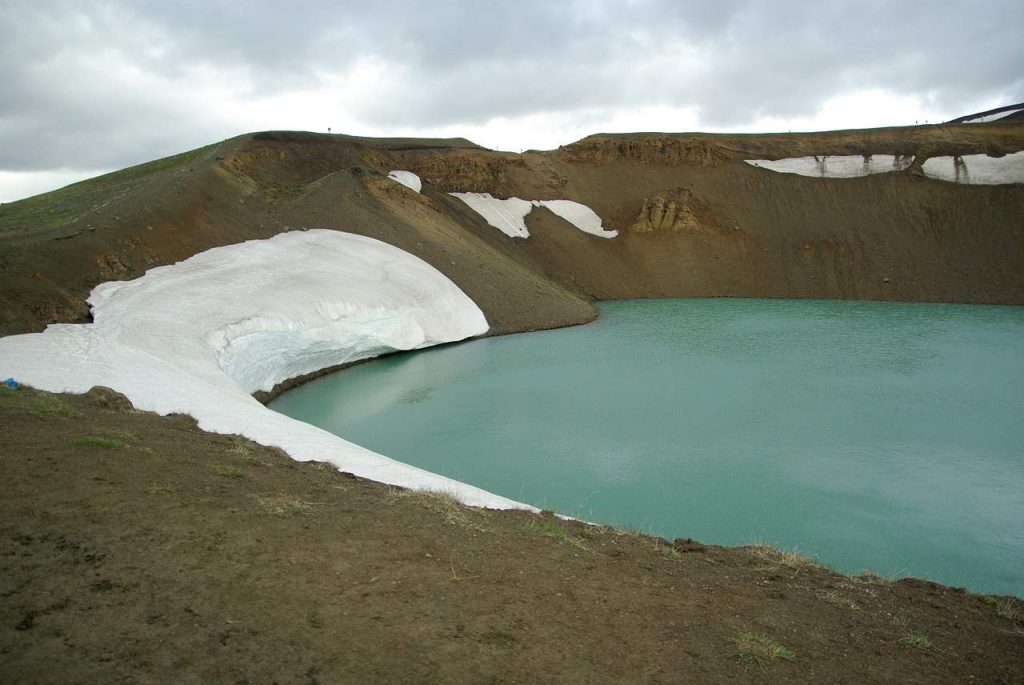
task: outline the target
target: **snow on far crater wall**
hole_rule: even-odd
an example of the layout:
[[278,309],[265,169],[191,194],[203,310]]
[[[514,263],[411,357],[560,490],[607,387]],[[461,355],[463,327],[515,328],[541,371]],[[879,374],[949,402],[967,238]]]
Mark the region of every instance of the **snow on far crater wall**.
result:
[[525,217],[533,209],[533,204],[529,201],[517,198],[501,199],[495,198],[489,193],[449,193],[461,200],[485,219],[488,224],[498,229],[508,236],[515,238],[529,238],[529,233],[525,223]]
[[[872,174],[903,170],[910,165],[912,158],[888,155],[876,155],[869,157],[855,156],[814,156],[776,160],[744,160],[747,164],[772,171],[821,178],[854,178]],[[960,157],[947,156],[930,158],[923,163],[924,174],[931,178],[968,184],[1001,184],[1024,183],[1024,152],[1018,152],[1000,157],[992,157],[983,154],[967,155]]]
[[202,429],[225,434],[242,434],[262,444],[280,447],[297,460],[325,460],[348,472],[379,481],[419,489],[451,491],[469,504],[504,508],[522,505],[471,486],[389,459],[262,406],[250,393],[297,375],[395,350],[415,349],[485,333],[488,325],[481,310],[458,287],[437,270],[411,254],[371,238],[328,230],[283,233],[272,238],[211,249],[174,265],[155,268],[136,280],[100,284],[89,297],[95,322],[88,324],[55,324],[40,333],[0,338],[0,378],[12,377],[30,386],[53,392],[83,393],[99,384],[125,394],[137,408],[162,414],[185,413],[195,417]]
[[959,123],[975,124],[992,122],[1001,120],[1015,115],[1019,116],[1021,112],[1024,112],[1024,107],[1016,107],[1018,108],[1004,110],[985,115],[980,115],[970,118],[960,119]]
[[388,178],[397,182],[409,188],[415,192],[420,193],[422,189],[422,181],[418,175],[412,172],[403,170],[393,170],[388,173]]
[[947,156],[930,158],[923,163],[923,171],[929,178],[968,184],[1003,184],[1024,183],[1024,152],[1018,152],[1000,157],[992,157],[983,154],[967,155],[960,157]]
[[545,207],[580,230],[589,234],[604,238],[612,238],[618,235],[617,230],[607,230],[603,228],[601,219],[594,211],[587,206],[573,201],[565,200],[551,200],[547,201],[533,201],[534,206],[541,206]]
[[581,231],[601,238],[612,238],[618,235],[617,231],[604,229],[600,218],[592,209],[578,202],[567,200],[525,200],[514,197],[507,199],[494,198],[490,193],[449,193],[464,202],[485,219],[487,223],[513,238],[529,238],[529,232],[524,219],[535,207],[545,207]]
[[847,156],[811,156],[773,160],[757,159],[744,161],[752,166],[782,173],[788,173],[812,177],[835,178],[852,178],[875,174],[902,170],[910,165],[912,158],[890,155],[874,155],[866,157],[859,155],[849,155]]

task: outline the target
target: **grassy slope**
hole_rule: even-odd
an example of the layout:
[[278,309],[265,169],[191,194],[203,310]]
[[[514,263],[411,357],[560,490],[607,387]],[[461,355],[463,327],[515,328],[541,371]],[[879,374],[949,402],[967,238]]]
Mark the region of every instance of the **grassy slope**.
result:
[[210,145],[177,155],[157,160],[75,183],[60,189],[11,203],[0,204],[0,228],[3,232],[32,233],[46,233],[80,223],[110,204],[129,197],[144,186],[179,173],[195,164],[201,164],[216,149],[217,145]]

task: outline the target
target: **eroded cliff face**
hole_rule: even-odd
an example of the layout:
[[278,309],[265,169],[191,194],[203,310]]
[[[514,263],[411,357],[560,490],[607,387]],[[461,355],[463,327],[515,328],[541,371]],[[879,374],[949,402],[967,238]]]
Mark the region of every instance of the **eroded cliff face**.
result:
[[[0,333],[37,331],[50,322],[84,320],[88,290],[103,280],[134,278],[153,266],[171,263],[211,247],[312,227],[328,227],[378,238],[420,256],[458,283],[483,309],[496,333],[580,323],[596,315],[590,301],[610,298],[715,296],[879,299],[1024,304],[1024,185],[970,186],[925,178],[920,167],[932,155],[1005,154],[1024,150],[1024,123],[772,135],[650,134],[593,136],[555,151],[518,154],[489,151],[464,140],[381,140],[306,133],[270,132],[246,136],[0,207]],[[534,200],[570,199],[591,207],[617,236],[609,240],[582,233],[545,208],[528,215],[529,239],[508,238],[451,194],[471,191]],[[898,171],[859,178],[810,178],[752,167],[744,159],[850,155],[897,155],[909,162]],[[385,177],[394,168],[415,172],[424,182],[419,194]]]
[[568,162],[606,164],[627,161],[678,166],[707,167],[715,166],[727,157],[726,151],[712,140],[702,137],[653,135],[635,137],[605,136],[592,136],[559,150],[559,157]]
[[389,156],[374,154],[367,155],[368,160],[373,162],[378,170],[396,164],[419,175],[424,182],[439,192],[488,192],[492,189],[507,186],[514,170],[526,169],[526,164],[522,156],[509,153],[453,151],[447,154],[429,155],[402,154]]
[[719,230],[720,226],[714,214],[692,190],[680,187],[666,193],[644,198],[639,213],[628,229],[633,232],[648,233],[659,231],[696,231]]

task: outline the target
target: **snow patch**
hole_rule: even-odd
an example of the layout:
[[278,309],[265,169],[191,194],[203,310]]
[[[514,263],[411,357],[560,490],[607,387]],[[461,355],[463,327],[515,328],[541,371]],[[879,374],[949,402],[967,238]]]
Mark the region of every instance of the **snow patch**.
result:
[[601,219],[594,211],[587,206],[573,201],[565,200],[551,200],[547,201],[533,201],[534,206],[541,206],[545,207],[580,230],[589,234],[604,238],[612,238],[618,235],[617,230],[607,230],[603,228]]
[[832,178],[851,178],[902,170],[910,165],[912,158],[892,155],[872,155],[867,157],[860,155],[849,155],[845,156],[810,156],[777,160],[758,159],[754,160],[744,160],[747,164],[777,172],[813,177]]
[[422,189],[422,182],[419,176],[413,172],[402,170],[393,170],[388,173],[389,178],[409,188],[415,192],[420,193]]
[[612,238],[618,235],[617,231],[604,229],[600,218],[592,209],[578,202],[567,200],[525,200],[514,197],[507,199],[494,198],[490,193],[449,193],[464,202],[485,219],[487,223],[513,238],[529,238],[529,232],[524,219],[535,207],[545,207],[581,231],[601,238]]
[[[782,173],[789,173],[812,177],[835,178],[849,178],[865,176],[871,174],[903,170],[909,166],[912,158],[888,155],[877,155],[866,157],[856,156],[815,156],[774,160],[743,160],[749,165]],[[936,179],[968,184],[995,184],[1024,183],[1024,152],[1018,152],[1000,157],[993,157],[983,154],[937,157],[926,160],[923,165],[925,175]]]
[[53,324],[41,333],[0,338],[0,378],[9,377],[46,391],[82,393],[99,384],[125,394],[140,409],[164,414],[183,413],[194,416],[202,429],[223,434],[242,434],[262,444],[280,447],[297,460],[323,460],[359,476],[406,487],[451,492],[470,505],[504,508],[524,506],[474,487],[390,459],[264,407],[249,394],[297,375],[395,350],[415,349],[483,334],[489,328],[483,313],[458,287],[437,270],[409,253],[371,238],[328,230],[283,233],[270,239],[211,249],[174,265],[155,268],[136,280],[100,284],[90,295],[94,324]]
[[949,156],[928,158],[923,165],[923,171],[929,178],[967,184],[981,184],[985,185],[998,184],[1024,183],[1024,152],[1017,152],[1000,157],[993,157],[983,154],[966,155],[957,157]]
[[529,233],[525,223],[525,217],[533,209],[533,204],[529,201],[517,198],[501,199],[495,198],[489,193],[449,193],[461,200],[485,219],[488,224],[500,230],[509,237],[516,238],[529,238]]
[[959,120],[959,123],[987,123],[1001,120],[1011,116],[1016,115],[1023,111],[1024,111],[1024,107],[1014,109],[1004,110],[998,112],[985,115],[981,115],[969,118]]

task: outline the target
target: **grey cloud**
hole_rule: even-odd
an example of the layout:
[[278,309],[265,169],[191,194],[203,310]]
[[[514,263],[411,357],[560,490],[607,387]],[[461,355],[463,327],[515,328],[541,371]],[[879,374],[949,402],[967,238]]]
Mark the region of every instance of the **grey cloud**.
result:
[[[527,41],[512,40],[512,51],[503,39],[481,45],[480,36],[491,36],[488,22],[471,38],[449,43],[448,53],[429,36],[419,53],[453,68],[434,71],[428,63],[418,65],[406,96],[372,103],[363,114],[367,119],[407,125],[448,123],[455,119],[476,123],[501,114],[515,114],[532,109],[563,112],[580,107],[619,107],[648,104],[697,105],[707,127],[739,126],[762,116],[788,117],[814,114],[827,99],[846,91],[874,88],[924,96],[954,113],[970,108],[972,103],[1000,97],[1018,97],[1024,52],[1017,35],[1024,24],[1024,6],[1009,2],[988,3],[985,9],[965,3],[895,3],[875,1],[856,2],[723,3],[698,11],[679,3],[638,3],[633,9],[614,11],[609,6],[590,21],[568,26],[541,12],[528,18],[540,27]],[[666,57],[666,47],[697,49],[707,62],[698,68]]]
[[[0,169],[43,169],[71,163],[84,168],[114,167],[180,151],[245,129],[210,110],[189,90],[188,75],[197,67],[223,75],[241,97],[320,86],[323,75],[342,74],[362,59],[375,58],[391,65],[375,92],[350,105],[349,113],[372,127],[428,127],[479,124],[498,116],[606,111],[638,106],[698,106],[704,128],[738,127],[764,116],[790,117],[812,115],[832,96],[858,89],[888,89],[925,98],[953,116],[993,99],[1024,100],[1023,4],[1015,0],[973,3],[864,0],[853,2],[723,0],[715,3],[673,0],[598,1],[436,2],[409,1],[324,3],[310,0],[235,2],[208,0],[113,0],[93,7],[65,0],[8,0],[0,5]],[[139,75],[137,87],[104,76],[103,64],[119,65]]]
[[694,84],[700,93],[692,101],[701,107],[703,120],[710,126],[741,125],[761,115],[787,117],[813,114],[825,100],[847,91],[879,88],[933,99],[954,112],[1020,87],[1019,65],[1024,63],[1024,50],[1016,37],[1024,22],[1024,8],[1017,3],[990,3],[985,11],[967,3],[900,3],[863,1],[855,3],[757,3],[735,12],[727,28],[704,44],[713,67]]

